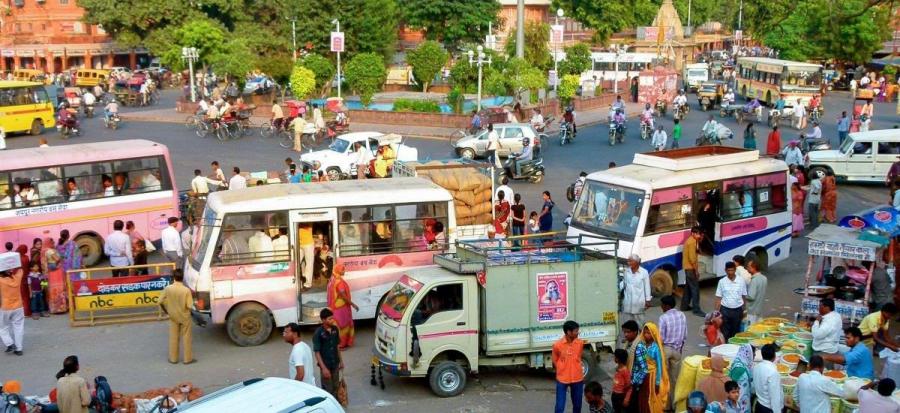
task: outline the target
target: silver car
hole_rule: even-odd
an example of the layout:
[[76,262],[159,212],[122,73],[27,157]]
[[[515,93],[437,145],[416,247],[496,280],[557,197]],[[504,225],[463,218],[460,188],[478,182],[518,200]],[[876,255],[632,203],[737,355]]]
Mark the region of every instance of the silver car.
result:
[[[502,157],[507,157],[512,153],[521,153],[523,148],[522,142],[523,138],[528,138],[532,143],[539,136],[530,124],[524,123],[502,123],[492,125],[500,139],[501,147],[497,154]],[[469,134],[458,139],[453,142],[453,146],[457,155],[466,159],[483,158],[487,156],[488,136],[488,132],[486,128],[473,135]]]

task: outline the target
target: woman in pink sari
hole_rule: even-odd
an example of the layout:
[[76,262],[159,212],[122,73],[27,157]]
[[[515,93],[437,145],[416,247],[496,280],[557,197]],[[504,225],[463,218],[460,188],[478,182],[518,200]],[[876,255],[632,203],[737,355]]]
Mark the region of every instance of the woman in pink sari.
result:
[[337,322],[339,330],[340,342],[339,348],[343,349],[353,345],[355,333],[351,308],[359,311],[358,306],[352,302],[350,289],[348,283],[343,279],[345,268],[341,262],[334,266],[331,277],[327,286],[327,304],[334,314],[335,321]]
[[46,238],[43,244],[43,250],[41,258],[45,274],[48,279],[48,292],[47,301],[50,312],[55,314],[64,313],[68,311],[65,274],[62,264],[62,259],[55,248],[55,241],[51,238]]

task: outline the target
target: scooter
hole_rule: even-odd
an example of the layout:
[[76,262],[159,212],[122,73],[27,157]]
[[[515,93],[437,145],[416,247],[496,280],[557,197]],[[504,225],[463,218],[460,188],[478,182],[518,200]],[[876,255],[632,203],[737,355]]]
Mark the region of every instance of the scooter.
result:
[[516,171],[516,161],[515,157],[519,154],[512,154],[507,159],[501,172],[500,170],[500,181],[505,177],[515,180],[527,180],[531,183],[540,183],[543,179],[545,171],[542,158],[534,158],[531,160],[522,162],[518,167],[518,171]]
[[108,119],[104,119],[105,127],[115,130],[119,127],[119,123],[122,121],[117,113],[114,113],[110,115]]
[[624,141],[625,131],[626,127],[624,123],[621,125],[617,124],[614,119],[610,119],[609,124],[609,145],[613,146],[617,143],[623,143]]
[[85,105],[84,107],[84,111],[87,118],[93,118],[94,114],[94,105]]
[[652,127],[649,121],[642,119],[640,123],[640,136],[642,140],[646,140],[650,138],[652,134]]
[[817,122],[821,119],[822,113],[823,112],[821,108],[821,106],[818,106],[814,108],[809,110],[809,120],[813,122]]

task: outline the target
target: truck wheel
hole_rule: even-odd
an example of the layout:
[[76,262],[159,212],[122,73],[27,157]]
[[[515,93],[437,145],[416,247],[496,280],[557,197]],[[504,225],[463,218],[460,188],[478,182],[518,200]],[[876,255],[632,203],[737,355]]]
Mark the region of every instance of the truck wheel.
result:
[[440,363],[432,369],[429,375],[429,384],[433,392],[440,397],[453,397],[459,395],[464,390],[466,383],[466,373],[459,364],[453,361],[445,361]]
[[262,344],[269,338],[273,329],[273,323],[271,315],[265,307],[257,303],[243,303],[231,311],[228,316],[226,322],[226,328],[229,336],[234,343],[242,347],[254,346]]
[[75,238],[75,243],[82,255],[82,267],[90,267],[95,265],[99,262],[103,255],[103,243],[97,236],[91,235],[80,235]]
[[582,353],[581,362],[583,370],[583,382],[589,382],[593,377],[596,371],[596,359],[593,351],[588,350]]
[[672,273],[664,269],[658,269],[650,276],[651,294],[654,297],[662,297],[672,294],[675,281]]

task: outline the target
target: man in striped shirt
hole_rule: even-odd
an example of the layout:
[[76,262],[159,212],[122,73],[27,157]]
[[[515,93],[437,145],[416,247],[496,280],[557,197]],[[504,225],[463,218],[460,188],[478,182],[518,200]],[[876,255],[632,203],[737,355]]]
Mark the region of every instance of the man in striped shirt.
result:
[[[675,309],[675,297],[670,295],[661,298],[661,306],[663,313],[660,317],[659,322],[660,333],[666,359],[667,360],[670,382],[674,382],[678,376],[678,369],[681,360],[683,347],[686,340],[687,330],[686,318],[683,312]],[[671,403],[672,399],[671,394],[674,390],[674,386],[670,386],[670,395],[667,399]]]

